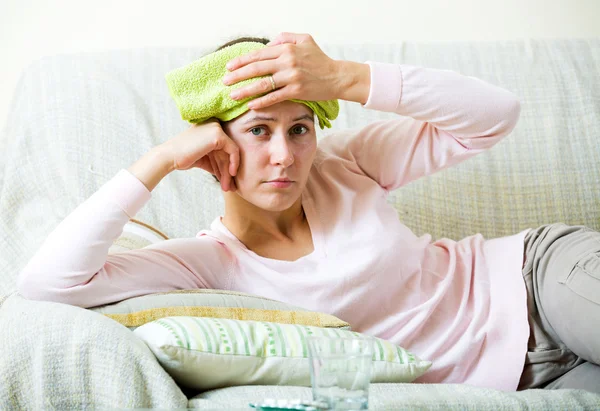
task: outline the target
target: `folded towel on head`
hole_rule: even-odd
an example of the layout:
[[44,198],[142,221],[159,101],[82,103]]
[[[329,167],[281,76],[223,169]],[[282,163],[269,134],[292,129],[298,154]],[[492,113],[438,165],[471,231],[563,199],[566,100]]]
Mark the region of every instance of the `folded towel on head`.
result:
[[[191,123],[201,123],[214,117],[224,121],[229,121],[241,115],[249,110],[247,102],[267,93],[240,100],[234,100],[229,97],[231,91],[256,81],[266,76],[248,79],[229,86],[223,84],[222,79],[228,72],[225,65],[234,58],[268,46],[257,42],[242,42],[227,47],[207,55],[185,66],[168,72],[165,77],[172,97],[175,101],[183,119]],[[332,127],[330,121],[336,118],[339,112],[339,105],[337,100],[320,101],[310,101],[291,99],[289,100],[304,104],[310,108],[317,115],[321,129],[325,127]]]

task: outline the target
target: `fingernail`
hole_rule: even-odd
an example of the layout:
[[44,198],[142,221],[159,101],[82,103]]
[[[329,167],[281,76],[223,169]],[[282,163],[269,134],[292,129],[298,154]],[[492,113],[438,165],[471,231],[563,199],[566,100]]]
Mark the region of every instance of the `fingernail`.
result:
[[234,91],[230,93],[230,97],[233,99],[237,99],[240,95],[241,94],[237,91]]
[[229,70],[231,70],[233,66],[233,63],[229,62],[226,64],[226,68]]
[[229,79],[227,76],[222,79],[224,80],[222,80],[225,85],[227,85],[229,83]]

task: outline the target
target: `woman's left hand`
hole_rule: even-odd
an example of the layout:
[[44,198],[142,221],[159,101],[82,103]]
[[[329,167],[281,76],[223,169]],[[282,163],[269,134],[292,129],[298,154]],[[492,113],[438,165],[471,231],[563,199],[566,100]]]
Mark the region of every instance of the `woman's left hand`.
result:
[[[350,85],[357,84],[358,75],[361,74],[363,78],[368,77],[368,66],[356,63],[334,60],[327,56],[319,47],[309,34],[281,33],[263,49],[257,50],[229,61],[226,67],[230,72],[223,79],[224,84],[231,85],[246,79],[271,75],[276,87],[274,91],[270,78],[266,77],[258,81],[233,91],[230,95],[232,99],[238,100],[266,93],[265,95],[249,102],[248,107],[252,109],[260,109],[286,100],[295,99],[317,101],[343,99]],[[359,98],[366,101],[368,95],[368,86],[365,98]]]

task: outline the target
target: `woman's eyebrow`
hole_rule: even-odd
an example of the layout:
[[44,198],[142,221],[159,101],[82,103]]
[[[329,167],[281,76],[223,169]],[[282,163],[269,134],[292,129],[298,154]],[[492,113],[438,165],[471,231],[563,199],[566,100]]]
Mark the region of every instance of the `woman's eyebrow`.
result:
[[[255,116],[245,121],[243,124],[247,124],[256,121],[267,121],[274,122],[278,120],[276,119],[271,117],[259,116]],[[307,115],[309,114],[305,114],[301,116],[292,120],[294,122],[302,120],[307,120],[311,121],[314,120],[313,116]]]

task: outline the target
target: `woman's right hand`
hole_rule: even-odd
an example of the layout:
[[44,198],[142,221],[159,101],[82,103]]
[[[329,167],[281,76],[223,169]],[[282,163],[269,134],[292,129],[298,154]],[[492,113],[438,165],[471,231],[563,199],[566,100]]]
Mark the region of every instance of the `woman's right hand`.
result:
[[201,168],[216,176],[219,180],[223,191],[235,191],[236,187],[232,177],[236,175],[240,160],[238,147],[223,130],[218,120],[211,119],[203,123],[193,125],[161,145],[172,159],[173,170],[187,170],[193,168]]

